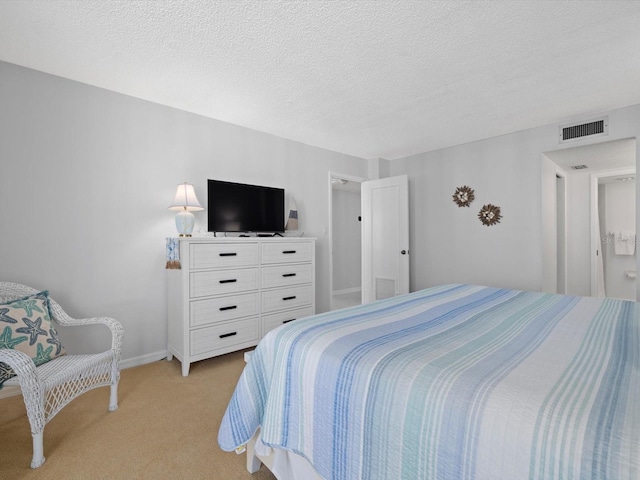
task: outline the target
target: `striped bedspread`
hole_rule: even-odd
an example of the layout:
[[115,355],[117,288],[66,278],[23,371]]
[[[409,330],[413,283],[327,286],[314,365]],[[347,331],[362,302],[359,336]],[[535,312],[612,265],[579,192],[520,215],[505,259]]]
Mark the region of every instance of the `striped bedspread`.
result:
[[231,451],[249,440],[260,425],[264,444],[291,450],[307,458],[323,478],[339,480],[372,479],[492,479],[640,479],[640,303],[626,301],[566,296],[465,285],[447,285],[340,311],[305,318],[272,331],[261,341],[241,376],[220,428],[217,441],[222,449]]

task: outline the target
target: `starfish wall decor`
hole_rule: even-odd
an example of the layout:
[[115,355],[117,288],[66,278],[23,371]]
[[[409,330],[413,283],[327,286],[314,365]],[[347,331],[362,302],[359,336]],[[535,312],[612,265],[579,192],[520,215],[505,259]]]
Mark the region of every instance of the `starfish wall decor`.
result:
[[491,226],[499,223],[501,218],[502,218],[501,214],[500,207],[491,204],[487,204],[482,207],[478,214],[478,217],[482,223],[487,226]]
[[474,191],[473,189],[465,185],[456,189],[453,195],[453,201],[460,207],[469,207],[475,198]]

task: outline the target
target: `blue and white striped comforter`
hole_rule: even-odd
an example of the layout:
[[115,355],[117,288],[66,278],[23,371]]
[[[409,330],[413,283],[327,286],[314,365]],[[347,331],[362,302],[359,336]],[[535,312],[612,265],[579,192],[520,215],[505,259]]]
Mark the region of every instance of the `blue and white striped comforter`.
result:
[[219,446],[229,452],[249,440],[260,425],[264,444],[291,450],[307,458],[323,478],[339,480],[364,479],[612,479],[640,479],[640,303],[619,300],[574,297],[465,285],[448,285],[349,309],[302,319],[270,332],[258,346],[239,381],[219,431]]

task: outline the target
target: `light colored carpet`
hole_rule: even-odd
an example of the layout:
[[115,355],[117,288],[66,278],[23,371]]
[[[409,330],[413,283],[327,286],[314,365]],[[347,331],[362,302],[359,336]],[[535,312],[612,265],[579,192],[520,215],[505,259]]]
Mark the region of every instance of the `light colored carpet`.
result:
[[121,371],[119,389],[119,410],[108,412],[109,389],[105,387],[84,394],[62,410],[44,429],[44,444],[45,464],[38,469],[31,470],[32,440],[22,396],[15,396],[0,400],[0,479],[83,479],[169,479],[272,480],[276,478],[263,465],[257,474],[250,475],[245,468],[246,456],[222,451],[217,444],[218,427],[244,365],[242,351],[194,363],[189,376],[182,377],[178,360],[162,361]]

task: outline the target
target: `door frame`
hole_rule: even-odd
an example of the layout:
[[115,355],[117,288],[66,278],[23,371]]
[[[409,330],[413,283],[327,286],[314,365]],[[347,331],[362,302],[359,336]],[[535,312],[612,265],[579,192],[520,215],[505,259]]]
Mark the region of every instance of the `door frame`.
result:
[[329,254],[329,311],[333,310],[333,275],[334,271],[333,252],[333,196],[332,179],[343,179],[361,184],[369,179],[362,177],[355,176],[332,171],[328,171],[328,214],[329,221],[327,233],[328,234]]
[[[556,218],[556,293],[567,294],[567,272],[568,268],[567,261],[567,232],[568,234],[567,223],[568,219],[567,214],[567,173],[560,169],[556,169],[556,211],[558,214]],[[558,208],[560,203],[557,186],[559,179],[562,183],[562,211]],[[561,284],[559,270],[562,270],[562,282]],[[560,232],[560,225],[562,225],[562,232]],[[562,218],[558,217],[561,212]]]

